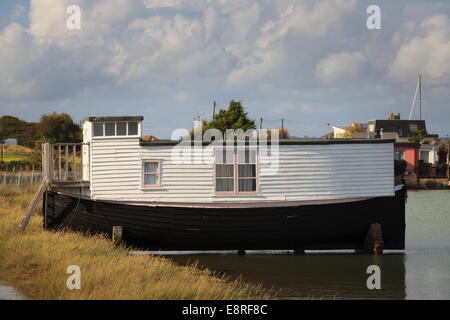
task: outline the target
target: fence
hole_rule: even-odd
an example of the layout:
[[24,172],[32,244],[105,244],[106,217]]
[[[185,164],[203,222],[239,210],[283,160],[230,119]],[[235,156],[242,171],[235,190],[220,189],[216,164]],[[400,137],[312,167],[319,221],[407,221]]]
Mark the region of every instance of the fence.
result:
[[83,153],[87,154],[88,150],[88,144],[80,143],[47,143],[43,144],[42,157],[43,174],[49,182],[56,182],[79,181],[83,181]]
[[6,171],[0,172],[0,186],[4,188],[16,189],[19,190],[41,183],[42,179],[42,172],[33,170],[29,171],[24,171],[20,170],[18,171]]

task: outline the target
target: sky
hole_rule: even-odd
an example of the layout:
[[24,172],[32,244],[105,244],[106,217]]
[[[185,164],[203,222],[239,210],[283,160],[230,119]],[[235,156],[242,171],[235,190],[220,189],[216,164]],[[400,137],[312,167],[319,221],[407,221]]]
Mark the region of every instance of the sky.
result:
[[[143,133],[167,139],[176,128],[191,128],[194,117],[210,118],[214,100],[220,108],[226,108],[231,99],[241,100],[249,115],[258,123],[261,116],[265,128],[280,127],[282,117],[292,136],[320,136],[328,132],[328,126],[343,125],[375,119],[387,119],[389,113],[401,113],[401,119],[408,119],[419,74],[422,74],[422,118],[426,120],[428,131],[443,136],[450,135],[450,1],[400,0],[392,1],[318,0],[79,0],[1,0],[0,5],[0,115],[12,115],[28,121],[38,121],[42,113],[67,112],[78,122],[86,116],[144,115]],[[368,5],[379,5],[381,16],[381,29],[369,30],[365,22],[370,15],[366,12]],[[81,10],[81,29],[70,29],[66,26],[69,5],[78,5]],[[418,103],[411,118],[419,119]]]

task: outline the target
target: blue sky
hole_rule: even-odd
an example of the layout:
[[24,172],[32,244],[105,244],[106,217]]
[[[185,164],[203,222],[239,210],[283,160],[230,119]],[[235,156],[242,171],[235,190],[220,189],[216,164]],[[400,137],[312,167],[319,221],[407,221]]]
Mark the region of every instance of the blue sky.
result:
[[[264,118],[263,126],[267,128],[280,126],[282,117],[286,126],[294,136],[317,136],[327,133],[327,124],[342,125],[374,119],[385,119],[390,112],[401,113],[403,119],[408,118],[419,72],[423,75],[422,114],[430,131],[450,136],[450,5],[447,1],[424,1],[404,0],[394,1],[318,0],[291,1],[287,0],[96,0],[43,0],[21,1],[1,0],[0,8],[0,115],[9,114],[31,121],[37,121],[42,113],[67,112],[77,121],[91,115],[144,115],[144,133],[167,138],[175,128],[190,128],[197,113],[203,118],[210,117],[213,101],[225,109],[230,99],[241,100],[253,119]],[[81,30],[68,30],[66,26],[66,8],[71,4],[79,5],[82,11]],[[381,30],[368,30],[366,26],[366,9],[372,3],[381,7]]]

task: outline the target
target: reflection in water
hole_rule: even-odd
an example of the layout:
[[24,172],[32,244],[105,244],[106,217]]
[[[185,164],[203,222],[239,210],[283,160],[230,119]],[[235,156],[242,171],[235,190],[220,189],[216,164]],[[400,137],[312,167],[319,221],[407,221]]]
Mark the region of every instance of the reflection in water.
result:
[[26,298],[25,296],[14,288],[10,286],[6,283],[0,282],[0,300],[25,300]]
[[[246,282],[261,283],[266,288],[272,288],[275,296],[282,298],[306,298],[311,297],[315,298],[380,299],[405,299],[405,266],[403,254],[386,254],[382,256],[377,256],[350,254],[317,254],[295,255],[290,254],[278,255],[253,255],[239,256],[235,255],[177,255],[168,257],[178,264],[188,264],[198,260],[200,265],[234,278],[241,276]],[[371,275],[366,273],[367,267],[374,264],[380,266],[381,272],[381,290],[369,290],[366,285],[367,278]]]

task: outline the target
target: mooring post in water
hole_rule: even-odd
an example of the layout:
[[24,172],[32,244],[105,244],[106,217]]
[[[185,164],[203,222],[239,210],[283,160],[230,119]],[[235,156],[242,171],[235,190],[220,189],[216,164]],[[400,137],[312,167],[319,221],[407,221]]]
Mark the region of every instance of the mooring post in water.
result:
[[375,223],[370,225],[365,241],[364,245],[364,249],[367,253],[376,255],[379,254],[383,254],[384,244],[382,237],[381,224],[377,223]]
[[112,241],[116,244],[122,243],[121,242],[122,240],[123,230],[122,226],[113,226],[112,237]]

